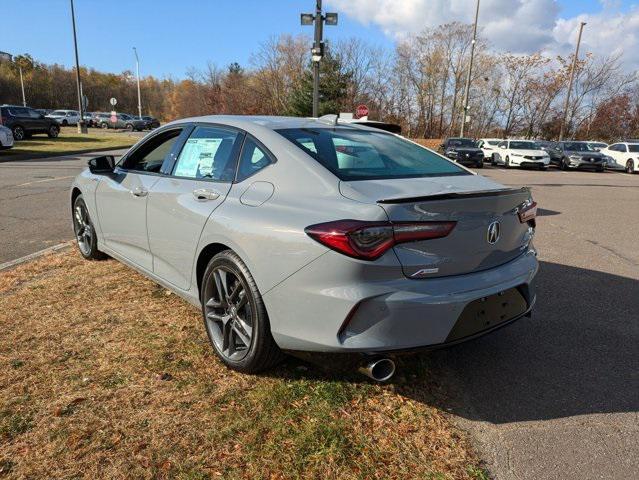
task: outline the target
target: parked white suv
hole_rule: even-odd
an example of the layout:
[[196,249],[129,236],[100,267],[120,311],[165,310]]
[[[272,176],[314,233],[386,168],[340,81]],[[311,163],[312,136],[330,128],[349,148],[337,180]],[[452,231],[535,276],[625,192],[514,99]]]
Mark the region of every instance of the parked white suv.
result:
[[75,125],[79,122],[80,118],[79,112],[72,110],[56,110],[51,113],[45,116],[51,118],[57,121],[60,125],[64,126],[71,125]]
[[535,142],[528,140],[504,140],[499,143],[496,150],[492,155],[492,165],[503,164],[507,169],[515,166],[524,167],[536,167],[544,171],[550,163],[550,155],[545,151],[539,149]]
[[623,142],[610,145],[600,150],[601,153],[609,157],[613,161],[609,160],[606,167],[609,169],[624,170],[628,173],[634,173],[639,171],[639,143],[631,143]]
[[484,161],[491,161],[493,154],[496,150],[498,145],[502,140],[493,138],[482,138],[484,139],[479,139],[477,143],[477,147],[481,149],[484,154]]
[[0,149],[7,149],[12,148],[14,144],[14,140],[12,132],[10,129],[0,124]]

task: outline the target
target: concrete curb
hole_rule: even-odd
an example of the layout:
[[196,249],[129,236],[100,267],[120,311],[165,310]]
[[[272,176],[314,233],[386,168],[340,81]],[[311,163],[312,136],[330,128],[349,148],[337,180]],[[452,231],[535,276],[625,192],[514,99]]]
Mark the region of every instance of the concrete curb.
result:
[[73,243],[72,241],[68,241],[47,248],[22,257],[11,261],[0,264],[0,272],[4,271],[9,270],[22,264],[39,258],[47,254],[59,251],[64,250],[71,247]]

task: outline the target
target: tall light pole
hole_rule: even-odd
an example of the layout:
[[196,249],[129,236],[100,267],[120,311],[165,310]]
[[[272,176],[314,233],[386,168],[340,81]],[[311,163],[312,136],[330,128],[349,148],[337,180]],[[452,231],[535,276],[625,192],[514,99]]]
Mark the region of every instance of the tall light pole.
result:
[[570,72],[568,88],[565,101],[564,107],[564,111],[561,124],[559,136],[559,141],[562,141],[564,133],[568,110],[572,86],[574,78],[574,73],[578,57],[583,28],[586,24],[586,22],[581,22],[574,56]]
[[84,119],[84,111],[82,99],[82,95],[79,60],[77,44],[76,28],[74,8],[74,1],[70,0],[71,8],[71,12],[73,31],[73,35],[75,54],[76,71],[77,89],[78,102],[80,117],[78,124],[78,133],[88,133],[88,131]]
[[338,21],[338,13],[327,13],[322,16],[322,0],[316,0],[316,6],[315,13],[305,13],[301,14],[301,25],[314,25],[314,42],[311,49],[313,72],[313,88],[312,117],[319,117],[319,91],[320,61],[324,55],[325,45],[323,41],[323,25],[337,25]]
[[141,102],[140,85],[139,62],[139,60],[136,47],[132,47],[135,54],[136,60],[136,68],[137,84],[138,106],[138,112],[140,119],[142,116]]
[[26,107],[26,101],[24,85],[23,79],[23,75],[21,66],[19,66],[19,73],[21,86],[22,96],[23,106]]
[[469,92],[470,88],[475,46],[476,44],[478,17],[480,4],[480,0],[477,0],[476,5],[475,17],[473,29],[473,37],[471,43],[471,50],[466,79],[463,101],[463,105],[462,120],[460,130],[460,137],[464,137],[465,126],[468,114],[469,104]]

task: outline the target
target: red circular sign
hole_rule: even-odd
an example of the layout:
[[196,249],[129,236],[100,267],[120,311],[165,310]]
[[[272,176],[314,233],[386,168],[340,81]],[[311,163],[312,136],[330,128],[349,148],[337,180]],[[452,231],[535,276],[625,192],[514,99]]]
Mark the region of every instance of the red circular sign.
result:
[[358,105],[356,109],[356,114],[358,118],[368,116],[369,112],[369,110],[367,106],[362,104],[363,105]]

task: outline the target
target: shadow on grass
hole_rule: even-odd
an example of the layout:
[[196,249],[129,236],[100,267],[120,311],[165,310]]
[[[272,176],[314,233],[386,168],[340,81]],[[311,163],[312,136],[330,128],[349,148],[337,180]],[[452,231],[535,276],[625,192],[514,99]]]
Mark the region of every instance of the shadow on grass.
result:
[[[499,423],[550,419],[597,413],[639,412],[639,315],[639,281],[606,273],[542,261],[538,282],[538,300],[532,319],[524,318],[507,327],[475,340],[445,349],[398,357],[398,369],[393,381],[397,393],[470,419]],[[323,369],[292,358],[269,374],[285,378],[310,378],[348,382],[367,382],[367,378],[358,374],[339,357],[319,356]]]

